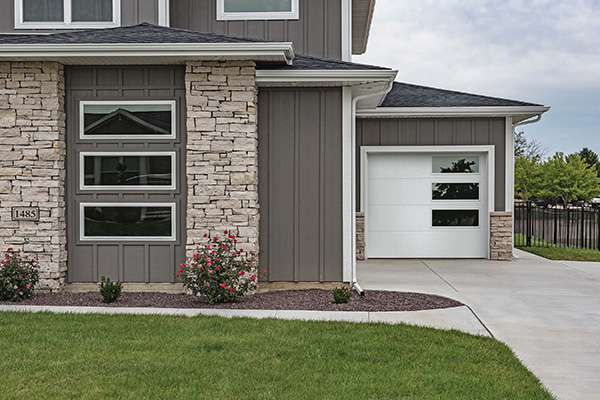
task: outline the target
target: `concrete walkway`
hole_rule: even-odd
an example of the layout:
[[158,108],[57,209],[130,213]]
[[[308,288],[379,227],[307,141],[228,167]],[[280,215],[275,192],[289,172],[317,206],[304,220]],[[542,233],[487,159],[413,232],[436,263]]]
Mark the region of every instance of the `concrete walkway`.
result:
[[468,307],[458,307],[446,309],[409,312],[351,312],[317,311],[271,310],[233,310],[209,309],[135,308],[101,307],[80,307],[0,305],[0,312],[42,312],[87,314],[92,313],[103,314],[163,315],[192,317],[202,315],[211,315],[229,318],[236,317],[259,318],[272,318],[294,320],[342,321],[351,322],[363,322],[404,323],[441,329],[455,329],[477,335],[489,336],[488,332]]
[[459,300],[470,306],[496,338],[508,344],[522,361],[531,369],[558,398],[567,400],[578,399],[600,399],[600,263],[584,263],[551,261],[520,251],[516,251],[517,259],[513,262],[497,262],[481,260],[378,260],[361,262],[358,267],[358,281],[365,289],[392,290],[422,292],[444,295]]

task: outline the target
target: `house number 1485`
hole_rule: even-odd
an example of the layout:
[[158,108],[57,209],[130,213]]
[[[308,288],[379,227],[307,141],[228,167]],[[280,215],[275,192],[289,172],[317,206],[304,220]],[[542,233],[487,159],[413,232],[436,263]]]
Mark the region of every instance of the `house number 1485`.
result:
[[12,220],[17,221],[39,221],[39,207],[12,207]]

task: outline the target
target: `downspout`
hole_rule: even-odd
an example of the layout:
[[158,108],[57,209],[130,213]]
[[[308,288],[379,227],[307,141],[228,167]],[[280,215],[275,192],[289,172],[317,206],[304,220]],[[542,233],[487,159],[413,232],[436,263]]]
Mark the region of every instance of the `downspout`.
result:
[[352,225],[352,244],[351,248],[352,252],[351,258],[352,262],[352,288],[360,295],[364,295],[364,291],[357,281],[356,258],[356,199],[357,195],[356,190],[356,183],[357,173],[356,166],[357,162],[356,157],[356,107],[358,102],[365,99],[373,97],[387,95],[393,86],[393,79],[388,82],[388,83],[384,89],[377,92],[354,97],[352,101],[352,107],[351,116],[352,120],[351,139],[352,154],[351,158],[352,162]]
[[536,119],[530,119],[534,117],[532,117],[529,119],[513,124],[513,135],[515,132],[516,127],[531,124],[536,123],[540,121],[542,117],[542,114],[538,114],[535,118]]

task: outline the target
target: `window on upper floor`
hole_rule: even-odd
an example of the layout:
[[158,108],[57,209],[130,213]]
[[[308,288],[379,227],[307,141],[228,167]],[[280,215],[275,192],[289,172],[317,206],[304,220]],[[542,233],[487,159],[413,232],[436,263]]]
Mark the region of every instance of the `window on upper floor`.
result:
[[217,20],[262,20],[285,19],[299,19],[299,0],[217,0]]
[[103,28],[120,26],[120,0],[15,0],[15,29],[48,29]]

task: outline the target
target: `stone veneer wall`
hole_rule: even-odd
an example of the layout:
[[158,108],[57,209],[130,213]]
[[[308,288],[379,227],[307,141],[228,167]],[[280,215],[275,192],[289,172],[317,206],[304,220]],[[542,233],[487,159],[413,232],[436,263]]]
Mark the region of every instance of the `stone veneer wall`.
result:
[[232,229],[237,233],[239,242],[246,251],[258,251],[259,223],[258,180],[257,88],[255,82],[255,63],[234,61],[188,62],[186,69],[187,132],[188,137],[187,148],[188,201],[187,210],[187,247],[189,252],[202,241],[204,233],[223,235],[223,230]]
[[511,212],[492,212],[490,215],[491,220],[490,241],[491,239],[490,247],[491,260],[507,261],[511,261],[513,256],[513,238],[512,234],[513,228],[513,216]]
[[[67,267],[65,205],[65,115],[64,106],[65,90],[63,65],[53,62],[0,62],[0,251],[10,247],[39,259],[40,275],[39,289],[56,291],[64,287]],[[40,210],[40,222],[12,221],[10,208],[14,206],[37,206]]]
[[364,213],[358,213],[357,211],[356,216],[356,260],[366,260],[365,249],[365,238],[364,221],[365,223]]

